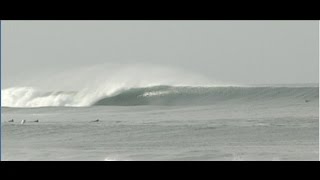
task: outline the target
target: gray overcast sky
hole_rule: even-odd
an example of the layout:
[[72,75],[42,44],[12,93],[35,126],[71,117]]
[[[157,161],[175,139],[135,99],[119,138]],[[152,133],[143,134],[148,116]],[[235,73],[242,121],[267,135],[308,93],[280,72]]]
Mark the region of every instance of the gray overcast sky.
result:
[[304,83],[319,83],[319,21],[313,21],[2,21],[2,82],[3,88],[17,86],[28,78],[36,76],[45,76],[47,72],[65,71],[71,68],[104,63],[132,64],[139,63],[157,64],[172,67],[177,67],[200,74],[218,81],[245,84]]

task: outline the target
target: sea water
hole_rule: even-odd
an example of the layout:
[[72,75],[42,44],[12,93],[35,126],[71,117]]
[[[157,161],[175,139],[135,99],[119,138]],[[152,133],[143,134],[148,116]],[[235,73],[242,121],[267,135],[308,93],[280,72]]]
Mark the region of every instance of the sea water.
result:
[[[38,91],[32,88],[14,88],[2,90],[2,110],[1,117],[2,139],[2,160],[93,160],[97,161],[128,160],[261,160],[319,160],[319,87],[301,86],[285,87],[281,86],[211,87],[158,86],[122,89],[87,101],[92,96],[77,92],[46,92]],[[27,121],[23,124],[19,124],[23,119]],[[7,122],[13,118],[15,122]]]

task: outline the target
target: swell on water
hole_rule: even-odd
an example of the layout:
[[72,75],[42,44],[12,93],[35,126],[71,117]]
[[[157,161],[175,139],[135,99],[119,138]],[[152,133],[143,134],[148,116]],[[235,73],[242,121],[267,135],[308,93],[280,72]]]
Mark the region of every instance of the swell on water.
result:
[[162,85],[160,86],[140,87],[116,89],[107,93],[96,93],[100,90],[92,91],[82,91],[78,92],[72,91],[56,91],[52,92],[42,91],[29,87],[18,87],[1,90],[2,101],[1,102],[2,107],[35,107],[58,106],[127,106],[150,105],[163,105],[167,106],[174,105],[206,105],[227,102],[237,102],[242,103],[256,101],[266,102],[267,101],[296,101],[304,102],[319,101],[319,87],[233,87],[220,87],[190,86],[170,86]]

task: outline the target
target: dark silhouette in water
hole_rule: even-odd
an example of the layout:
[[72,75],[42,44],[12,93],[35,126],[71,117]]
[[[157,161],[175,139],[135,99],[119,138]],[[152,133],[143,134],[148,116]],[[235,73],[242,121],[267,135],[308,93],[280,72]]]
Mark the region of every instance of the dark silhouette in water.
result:
[[93,121],[91,122],[99,122],[101,120],[98,119]]
[[40,121],[38,120],[33,121],[38,123]]
[[12,119],[7,122],[14,122],[14,120]]
[[305,100],[306,103],[310,101],[311,100]]

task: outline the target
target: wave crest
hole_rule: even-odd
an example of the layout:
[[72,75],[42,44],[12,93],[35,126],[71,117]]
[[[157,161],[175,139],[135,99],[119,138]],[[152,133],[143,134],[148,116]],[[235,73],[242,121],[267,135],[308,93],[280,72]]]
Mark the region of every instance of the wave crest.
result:
[[70,91],[62,91],[44,92],[31,87],[8,88],[1,91],[2,101],[1,100],[2,106],[9,107],[33,107],[56,106],[113,106],[125,106],[148,105],[204,105],[225,102],[237,102],[244,103],[254,101],[259,101],[263,102],[280,100],[284,102],[293,101],[308,102],[316,100],[318,103],[319,93],[319,87],[202,87],[180,86],[154,86],[152,87],[124,88],[118,88],[110,90],[82,91],[78,92]]

